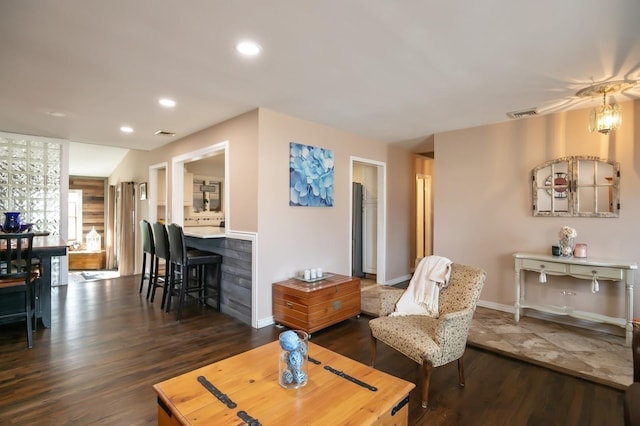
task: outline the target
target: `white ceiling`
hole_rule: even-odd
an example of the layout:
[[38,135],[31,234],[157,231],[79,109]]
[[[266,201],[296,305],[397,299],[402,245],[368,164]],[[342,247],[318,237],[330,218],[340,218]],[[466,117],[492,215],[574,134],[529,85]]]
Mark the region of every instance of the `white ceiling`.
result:
[[128,152],[128,149],[99,145],[95,145],[82,143],[70,142],[69,147],[69,176],[109,177]]
[[[283,0],[264,1],[166,0],[1,0],[0,11],[0,131],[61,138],[84,143],[149,150],[175,140],[169,137],[152,135],[158,129],[176,132],[179,138],[260,106],[383,141],[410,144],[439,132],[504,121],[507,112],[535,107],[542,113],[595,105],[601,100],[577,99],[576,91],[594,82],[615,79],[640,79],[640,2],[636,0],[543,0],[536,2],[487,0],[436,1],[432,0],[327,0],[319,1]],[[239,57],[234,50],[235,43],[248,37],[263,45],[262,56],[250,59]],[[178,104],[172,111],[156,104],[159,97],[172,97]],[[639,86],[615,98],[618,102],[640,97]],[[118,129],[125,123],[135,128],[134,134],[122,134]],[[51,117],[50,112],[63,112],[66,117]]]

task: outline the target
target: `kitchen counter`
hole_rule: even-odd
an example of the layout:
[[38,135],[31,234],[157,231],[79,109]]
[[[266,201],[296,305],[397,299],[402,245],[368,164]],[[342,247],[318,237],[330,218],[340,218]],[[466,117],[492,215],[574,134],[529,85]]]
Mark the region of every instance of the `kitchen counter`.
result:
[[225,232],[225,228],[221,227],[213,226],[197,226],[191,227],[186,225],[183,229],[184,235],[187,236],[199,238],[223,238],[226,236]]
[[240,239],[233,233],[226,233],[225,227],[205,226],[201,227],[187,226],[185,232],[185,245],[189,248],[216,253],[222,256],[221,303],[220,312],[227,314],[248,325],[258,324],[252,318],[252,288],[254,284],[255,241],[251,239]]

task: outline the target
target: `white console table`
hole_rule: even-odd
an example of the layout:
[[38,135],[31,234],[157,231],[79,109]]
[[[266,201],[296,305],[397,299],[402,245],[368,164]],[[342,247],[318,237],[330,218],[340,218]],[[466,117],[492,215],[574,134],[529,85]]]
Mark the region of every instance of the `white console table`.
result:
[[[636,262],[607,259],[585,258],[563,257],[532,253],[515,253],[515,287],[516,291],[515,308],[515,322],[518,323],[520,318],[522,309],[527,308],[553,314],[568,315],[576,318],[617,325],[625,328],[626,345],[631,346],[632,335],[634,271],[638,268]],[[590,312],[580,311],[569,312],[556,307],[526,303],[525,292],[525,276],[524,271],[531,271],[548,275],[563,275],[591,281],[592,291],[597,292],[599,280],[616,281],[623,281],[625,285],[625,318],[616,318]]]

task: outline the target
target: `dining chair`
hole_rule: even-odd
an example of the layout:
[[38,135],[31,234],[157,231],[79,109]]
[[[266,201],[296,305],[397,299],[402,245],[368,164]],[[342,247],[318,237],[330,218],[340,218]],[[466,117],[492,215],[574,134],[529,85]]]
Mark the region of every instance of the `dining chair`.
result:
[[0,233],[0,297],[24,298],[24,304],[20,303],[21,308],[0,315],[0,320],[11,320],[26,319],[27,341],[28,348],[33,348],[33,331],[35,327],[35,311],[34,284],[38,277],[38,272],[32,268],[32,257],[33,233]]
[[[218,309],[220,309],[221,277],[221,270],[222,256],[216,253],[193,249],[187,250],[186,243],[182,227],[176,224],[171,224],[166,227],[169,239],[170,263],[170,270],[169,274],[170,282],[168,289],[165,310],[169,312],[172,296],[179,296],[176,317],[177,322],[181,319],[182,309],[187,297],[204,305],[210,296],[209,292],[215,289]],[[207,267],[214,267],[214,289],[208,287],[206,276]]]
[[[148,279],[148,285],[147,298],[149,298],[151,288],[154,278],[153,271],[154,273],[155,257],[155,248],[154,244],[151,224],[146,220],[142,219],[140,222],[143,254],[142,259],[143,260],[142,267],[142,272],[139,289],[139,293],[141,293],[143,288],[145,279]],[[147,258],[149,258],[149,267],[147,273]]]

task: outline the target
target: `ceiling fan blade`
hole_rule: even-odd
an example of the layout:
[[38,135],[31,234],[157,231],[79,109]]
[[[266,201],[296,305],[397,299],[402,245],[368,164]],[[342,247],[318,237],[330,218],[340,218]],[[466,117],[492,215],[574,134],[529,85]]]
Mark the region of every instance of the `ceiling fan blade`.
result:
[[574,96],[569,98],[553,101],[537,109],[540,115],[566,111],[578,108],[581,105],[592,101],[588,98],[581,98]]

